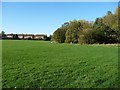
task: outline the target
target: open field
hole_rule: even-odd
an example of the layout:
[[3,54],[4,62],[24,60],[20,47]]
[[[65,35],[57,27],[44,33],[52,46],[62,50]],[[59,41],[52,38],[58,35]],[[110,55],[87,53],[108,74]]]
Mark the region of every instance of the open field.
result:
[[2,40],[0,40],[0,90],[2,89]]
[[90,45],[92,46],[86,45],[82,45],[58,44],[42,41],[34,41],[22,40],[18,41],[12,40],[6,40],[4,41],[3,42],[3,59],[2,63],[3,77],[3,88],[15,87],[20,88],[22,87],[25,88],[35,87],[34,88],[46,87],[59,88],[57,87],[64,88],[78,88],[76,87],[83,88],[89,88],[91,87],[96,88],[100,88],[117,87],[118,75],[118,47],[116,46],[108,46]]

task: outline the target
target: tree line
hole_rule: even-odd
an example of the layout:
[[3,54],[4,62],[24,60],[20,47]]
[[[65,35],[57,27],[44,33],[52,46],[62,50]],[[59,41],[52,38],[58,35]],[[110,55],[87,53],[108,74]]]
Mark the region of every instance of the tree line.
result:
[[59,43],[73,43],[88,44],[92,44],[97,43],[101,44],[105,43],[106,44],[111,43],[109,44],[115,43],[119,43],[120,39],[119,37],[120,35],[120,29],[119,31],[120,27],[119,25],[120,19],[119,17],[120,13],[120,6],[118,6],[113,14],[111,11],[108,11],[105,16],[98,18],[93,22],[88,21],[84,20],[75,20],[67,22],[66,22],[60,27],[53,33],[52,40]]

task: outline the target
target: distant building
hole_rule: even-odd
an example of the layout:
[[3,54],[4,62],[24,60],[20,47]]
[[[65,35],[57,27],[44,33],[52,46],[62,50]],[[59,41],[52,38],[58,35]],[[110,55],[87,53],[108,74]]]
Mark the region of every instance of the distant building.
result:
[[45,40],[47,37],[47,35],[41,34],[35,34],[37,35],[31,34],[5,34],[3,37],[1,34],[0,38],[5,39],[31,39],[35,40],[33,39],[38,40]]
[[34,36],[34,39],[38,39],[39,40],[47,38],[46,37],[46,35],[42,34],[38,34]]
[[24,39],[34,39],[34,35],[32,34],[24,34]]
[[19,39],[24,39],[24,34],[17,34]]
[[4,38],[9,38],[10,39],[14,38],[14,34],[6,34],[6,37]]

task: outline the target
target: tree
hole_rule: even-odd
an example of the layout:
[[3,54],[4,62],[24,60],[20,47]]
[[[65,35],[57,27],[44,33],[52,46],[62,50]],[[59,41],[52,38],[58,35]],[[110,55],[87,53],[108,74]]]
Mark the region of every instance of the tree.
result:
[[62,24],[63,25],[59,28],[53,33],[52,40],[59,43],[64,43],[65,41],[66,36],[65,36],[67,29],[68,31],[69,22],[64,22],[66,23]]
[[79,42],[79,44],[91,44],[95,43],[94,35],[95,33],[93,29],[85,29],[87,30],[83,30],[81,35],[80,35],[78,40]]
[[106,15],[100,18],[96,18],[95,22],[91,22],[83,20],[75,20],[67,22],[66,22],[59,28],[55,31],[53,36],[54,40],[58,41],[59,42],[74,43],[78,43],[78,42],[82,44],[87,43],[85,44],[101,43],[99,44],[106,43],[116,43],[120,40],[119,35],[120,37],[120,25],[119,27],[120,17],[119,19],[118,15],[120,12],[120,5],[115,11],[115,13],[113,13],[110,11],[107,12]]
[[6,35],[5,34],[5,32],[3,31],[1,31],[2,36]]
[[119,42],[120,44],[120,15],[119,17],[120,13],[120,3],[119,1],[119,6],[116,8],[115,13],[116,19],[116,23],[115,27],[116,33],[117,42]]
[[72,29],[68,30],[67,29],[65,36],[66,34],[66,38],[65,42],[68,43],[72,42],[73,43],[77,43],[78,41],[78,36],[76,30],[70,30]]
[[78,43],[83,44],[92,44],[94,41],[92,37],[93,37],[93,22],[89,22],[84,20],[78,20],[80,21],[82,26],[82,30],[80,30],[79,34]]
[[95,38],[93,39],[97,42],[95,43],[101,43],[99,44],[106,43],[115,43],[116,41],[114,37],[113,37],[115,33],[115,31],[108,26],[103,23],[103,19],[101,18],[97,18],[94,24],[94,28],[95,32],[93,33],[95,33],[93,38]]
[[81,23],[79,21],[75,20],[71,21],[70,22],[68,28],[65,35],[66,35],[66,36],[65,42],[68,43],[72,43],[70,42],[74,43],[78,43],[78,36],[79,32],[81,29]]
[[116,16],[120,15],[120,6],[118,6],[115,10],[115,15],[118,15]]
[[13,34],[13,39],[19,39],[17,34]]
[[106,15],[102,18],[103,22],[107,27],[108,25],[111,29],[115,29],[113,30],[117,29],[118,19],[116,15],[111,13],[109,10],[107,13],[107,15]]
[[[120,33],[119,26],[120,19],[119,19],[118,15],[120,7],[118,6],[115,11],[115,14],[112,14],[109,10],[108,12],[103,18],[103,23],[107,26],[109,27],[109,34],[107,35],[109,38],[108,42],[117,43],[119,40]],[[110,42],[110,40],[111,40],[111,41]]]
[[5,31],[1,31],[1,35],[0,35],[2,39],[4,39],[6,35],[5,36]]
[[52,35],[48,36],[46,35],[45,41],[50,41],[51,39]]
[[53,33],[53,35],[52,40],[59,43],[64,43],[65,39],[65,36],[66,30],[59,28]]

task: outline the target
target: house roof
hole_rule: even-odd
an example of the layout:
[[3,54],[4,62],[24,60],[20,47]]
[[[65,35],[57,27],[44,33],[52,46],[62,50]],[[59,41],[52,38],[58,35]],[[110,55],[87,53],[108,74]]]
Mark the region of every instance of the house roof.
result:
[[46,36],[43,34],[37,34],[34,36]]
[[[45,36],[47,35],[41,34],[35,34],[37,35],[31,34],[16,34],[19,36],[24,36],[22,35],[27,36]],[[17,35],[15,34],[5,34],[8,35]]]
[[14,35],[12,34],[5,34],[8,35]]
[[25,34],[16,34],[19,36],[23,36]]
[[24,36],[33,36],[33,34],[24,34]]

